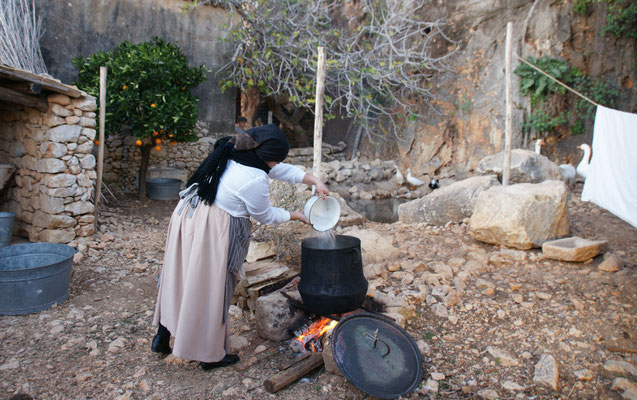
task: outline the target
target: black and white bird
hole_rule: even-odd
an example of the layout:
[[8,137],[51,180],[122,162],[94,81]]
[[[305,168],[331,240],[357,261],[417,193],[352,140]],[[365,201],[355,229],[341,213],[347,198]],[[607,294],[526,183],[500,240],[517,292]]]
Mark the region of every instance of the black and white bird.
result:
[[439,179],[434,176],[430,181],[428,185],[432,190],[439,188]]

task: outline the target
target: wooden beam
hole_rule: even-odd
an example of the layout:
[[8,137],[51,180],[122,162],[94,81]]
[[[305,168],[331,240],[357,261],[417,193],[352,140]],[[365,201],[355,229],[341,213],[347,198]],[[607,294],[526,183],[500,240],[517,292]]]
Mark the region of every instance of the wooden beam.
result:
[[322,353],[318,352],[319,353],[312,353],[311,355],[285,370],[269,378],[264,381],[264,387],[268,393],[274,393],[289,385],[315,369],[323,365],[323,358]]
[[16,81],[25,81],[40,84],[44,90],[52,91],[58,93],[64,94],[70,97],[77,98],[82,97],[82,92],[76,88],[43,76],[33,74],[27,71],[20,70],[5,66],[6,65],[0,65],[0,77],[10,79]]
[[20,82],[6,82],[0,84],[2,86],[9,89],[14,90],[23,94],[28,95],[38,95],[42,92],[42,87],[40,83]]
[[26,95],[16,91],[2,87],[0,87],[0,101],[3,101],[11,103],[18,104],[34,108],[42,112],[48,111],[48,102],[41,98],[33,96]]

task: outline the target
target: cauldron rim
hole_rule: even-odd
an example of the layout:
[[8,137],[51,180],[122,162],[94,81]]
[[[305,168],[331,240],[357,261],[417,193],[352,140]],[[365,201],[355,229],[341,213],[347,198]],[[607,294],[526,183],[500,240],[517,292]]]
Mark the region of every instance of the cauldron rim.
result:
[[359,247],[361,243],[360,239],[356,237],[347,235],[335,235],[334,247],[325,247],[325,243],[329,240],[322,237],[313,237],[307,238],[302,240],[302,248],[310,249],[314,251],[330,251],[346,249],[354,247]]

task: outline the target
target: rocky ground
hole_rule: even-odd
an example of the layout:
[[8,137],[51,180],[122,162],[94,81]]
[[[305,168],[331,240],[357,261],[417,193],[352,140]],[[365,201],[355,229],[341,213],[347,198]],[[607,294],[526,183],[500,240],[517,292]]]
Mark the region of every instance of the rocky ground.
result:
[[[357,227],[339,228],[339,234],[362,230],[392,240],[392,251],[365,255],[365,267],[371,289],[398,306],[407,331],[417,341],[424,356],[424,377],[419,389],[406,398],[599,399],[637,398],[637,230],[597,206],[579,201],[577,188],[568,205],[572,234],[591,239],[604,239],[620,263],[618,272],[600,271],[603,255],[585,263],[569,263],[543,259],[541,250],[521,251],[500,248],[473,241],[465,224],[434,227],[420,225],[367,223]],[[154,330],[151,324],[167,226],[174,202],[138,201],[126,196],[120,205],[110,204],[103,213],[99,236],[82,248],[84,256],[74,264],[68,301],[48,310],[29,315],[0,317],[0,398],[7,399],[18,393],[26,393],[38,399],[246,399],[358,399],[369,398],[341,375],[328,373],[322,368],[274,395],[265,392],[263,382],[294,356],[287,341],[276,343],[259,338],[252,313],[232,307],[233,345],[240,349],[241,362],[229,368],[204,372],[195,363],[154,354],[149,349]],[[310,234],[308,227],[290,224],[299,240]],[[293,254],[282,259],[298,268],[298,257]]]

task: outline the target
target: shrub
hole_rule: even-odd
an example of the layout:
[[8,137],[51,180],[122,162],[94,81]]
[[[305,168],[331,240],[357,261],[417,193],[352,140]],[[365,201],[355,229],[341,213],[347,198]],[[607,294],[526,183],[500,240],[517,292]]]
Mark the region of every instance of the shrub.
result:
[[137,143],[140,149],[142,159],[139,170],[139,199],[145,198],[145,181],[151,150],[161,151],[161,145],[197,141],[197,136],[191,132],[195,124],[198,111],[197,103],[199,99],[189,91],[204,81],[207,69],[203,66],[189,68],[186,58],[177,46],[156,38],[151,41],[138,44],[123,42],[110,52],[98,52],[86,58],[77,58],[72,61],[79,71],[77,86],[93,96],[99,96],[99,67],[105,65],[108,69],[106,95],[106,133],[117,134],[131,134],[138,138]]

